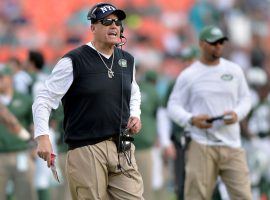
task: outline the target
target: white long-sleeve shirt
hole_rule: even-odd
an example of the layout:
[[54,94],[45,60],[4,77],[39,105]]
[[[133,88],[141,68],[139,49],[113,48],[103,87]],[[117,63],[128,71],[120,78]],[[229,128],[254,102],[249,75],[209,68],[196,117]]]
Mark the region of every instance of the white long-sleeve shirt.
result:
[[[34,124],[34,136],[37,137],[41,135],[48,135],[49,131],[49,117],[52,109],[56,109],[61,101],[62,98],[66,93],[70,87],[73,81],[73,72],[72,59],[66,57],[59,60],[48,79],[44,83],[40,89],[36,97],[32,107]],[[140,107],[141,101],[141,96],[140,92],[139,87],[135,79],[135,63],[133,67],[134,72],[133,75],[133,79],[131,88],[130,109],[130,116],[137,117],[139,118],[141,113]],[[95,49],[91,43],[86,44],[94,49]],[[111,56],[109,55],[101,54],[108,58]]]
[[163,148],[165,148],[171,145],[172,143],[171,139],[172,123],[168,115],[167,109],[162,107],[160,107],[157,112],[157,132],[162,149]]
[[241,146],[239,122],[231,125],[225,125],[220,121],[213,122],[213,127],[209,129],[200,129],[194,126],[189,126],[188,121],[191,117],[201,114],[207,114],[210,116],[218,116],[224,114],[225,111],[232,111],[236,112],[239,121],[243,119],[249,112],[251,105],[250,94],[242,69],[237,65],[227,60],[222,58],[217,66],[207,66],[199,61],[197,61],[181,73],[178,78],[169,99],[168,106],[168,112],[173,121],[182,126],[186,126],[188,131],[190,131],[192,139],[200,143],[210,145],[224,145],[232,147],[239,147]]

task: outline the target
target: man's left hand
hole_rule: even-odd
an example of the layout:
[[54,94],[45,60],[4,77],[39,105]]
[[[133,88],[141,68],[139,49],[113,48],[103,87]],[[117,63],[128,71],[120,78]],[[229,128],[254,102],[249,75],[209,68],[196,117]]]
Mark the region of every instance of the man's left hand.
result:
[[127,128],[131,134],[135,134],[139,132],[141,128],[142,124],[141,126],[141,122],[139,118],[137,117],[130,117],[128,121]]
[[227,125],[233,124],[237,122],[238,121],[238,117],[236,113],[233,111],[228,111],[224,113],[224,117],[225,115],[224,119],[224,123]]

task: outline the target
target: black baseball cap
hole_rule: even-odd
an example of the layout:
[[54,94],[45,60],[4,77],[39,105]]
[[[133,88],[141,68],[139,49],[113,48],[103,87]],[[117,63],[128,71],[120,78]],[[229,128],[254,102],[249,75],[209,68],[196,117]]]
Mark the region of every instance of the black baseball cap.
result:
[[118,18],[120,20],[124,20],[126,17],[126,15],[124,11],[116,8],[114,5],[106,3],[100,3],[96,5],[88,12],[87,19],[92,21],[90,22],[93,23],[106,17],[111,14],[115,14]]

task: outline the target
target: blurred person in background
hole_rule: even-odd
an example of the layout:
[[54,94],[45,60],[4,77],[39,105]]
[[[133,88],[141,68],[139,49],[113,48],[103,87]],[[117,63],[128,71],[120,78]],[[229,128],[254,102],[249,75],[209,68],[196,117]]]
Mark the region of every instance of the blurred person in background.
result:
[[18,58],[12,57],[8,60],[8,61],[7,65],[10,67],[13,73],[12,78],[13,76],[13,81],[14,89],[19,92],[22,93],[27,94],[31,94],[31,91],[30,91],[33,81],[31,77],[27,71],[24,68],[22,64]]
[[[164,152],[165,160],[173,159],[174,163],[174,185],[177,199],[183,199],[184,191],[184,160],[185,160],[184,156],[185,148],[182,139],[185,139],[184,131],[183,128],[173,122],[169,117],[166,109],[169,96],[172,90],[175,83],[175,79],[170,81],[170,82],[165,95],[162,101],[162,106],[158,110],[157,117],[158,135],[161,146]],[[182,49],[177,55],[180,60],[182,64],[183,69],[190,65],[198,56],[198,50],[195,46],[190,46]]]
[[152,155],[153,147],[157,139],[156,120],[156,114],[160,101],[156,89],[157,73],[152,70],[147,70],[141,80],[137,83],[139,84],[141,91],[141,97],[142,101],[141,106],[141,120],[144,125],[138,135],[134,136],[134,144],[136,148],[135,155],[139,171],[141,173],[144,184],[144,198],[148,200],[152,200],[156,199],[154,196],[154,192],[152,184],[153,174],[153,160]]
[[45,67],[45,62],[44,57],[41,51],[35,50],[29,50],[28,52],[28,56],[25,64],[26,66],[27,71],[29,72],[32,78],[32,84],[30,90],[32,91],[30,91],[33,97],[34,99],[38,91],[42,86],[43,82],[48,78],[48,74],[46,73],[45,72],[44,65]]
[[[42,52],[38,50],[29,50],[25,64],[26,68],[30,74],[32,78],[32,83],[30,89],[30,94],[31,94],[33,98],[35,98],[38,92],[38,91],[42,86],[42,85],[48,76],[44,71],[45,61],[44,57]],[[53,185],[53,178],[51,170],[46,167],[46,163],[41,159],[38,156],[35,162],[36,167],[35,174],[35,185],[37,192],[38,196],[38,200],[50,200],[51,198],[51,192],[50,190]],[[51,141],[52,141],[54,151],[57,152],[55,139],[55,135],[53,134],[54,130],[50,126],[50,133],[49,131]]]
[[263,38],[258,35],[255,35],[255,33],[252,37],[252,46],[250,54],[250,62],[252,66],[254,66],[264,68],[266,63],[266,53],[264,48],[263,47]]
[[[207,26],[200,32],[199,39],[199,45],[201,52],[200,59],[184,70],[178,77],[168,102],[168,112],[173,121],[182,126],[190,133],[191,141],[188,147],[185,171],[186,175],[185,179],[184,194],[185,200],[195,200],[211,199],[216,183],[218,175],[225,184],[230,195],[230,199],[242,199],[251,200],[252,198],[248,167],[247,165],[245,151],[241,147],[240,128],[239,123],[249,112],[251,105],[249,89],[243,72],[240,66],[228,60],[222,58],[224,43],[228,39],[220,28],[213,26]],[[215,117],[218,117],[215,121]]]
[[245,141],[244,146],[247,152],[247,157],[249,166],[251,170],[250,176],[252,185],[253,199],[270,199],[270,172],[269,168],[270,162],[269,156],[268,156],[270,152],[269,148],[270,144],[270,126],[269,122],[270,118],[270,102],[269,95],[270,90],[269,79],[266,72],[263,68],[259,67],[252,67],[246,72],[246,76],[251,88],[254,92],[256,96],[251,111],[246,119],[242,122],[243,134]]
[[19,93],[13,89],[12,74],[10,68],[5,67],[0,70],[0,161],[0,199],[2,200],[6,199],[6,188],[9,181],[13,182],[12,195],[16,200],[23,199],[36,200],[33,179],[34,181],[34,164],[31,152],[33,145],[29,142],[31,138],[29,131],[30,125],[32,121],[31,109],[32,99],[27,95]]
[[119,138],[126,130],[132,135],[137,133],[141,130],[140,113],[140,91],[135,79],[135,67],[134,58],[127,52],[115,47],[119,43],[120,33],[123,40],[123,27],[122,22],[126,17],[125,12],[110,4],[101,3],[92,7],[87,17],[91,22],[92,41],[69,52],[57,63],[50,76],[45,82],[36,97],[33,107],[35,130],[35,136],[38,143],[37,154],[47,162],[47,166],[51,168],[51,156],[54,152],[50,141],[48,123],[51,110],[56,109],[62,99],[64,111],[64,122],[65,140],[69,149],[66,164],[66,172],[72,199],[139,199],[143,199],[143,182],[136,163],[134,155],[135,148],[133,144],[126,144],[125,140],[132,140],[127,136]]
[[[184,133],[184,129],[180,126],[173,122],[169,117],[166,109],[169,96],[172,90],[176,80],[172,80],[169,85],[163,102],[163,106],[158,109],[158,115],[157,119],[158,127],[159,139],[164,152],[165,159],[170,159],[170,158],[174,160],[174,183],[176,195],[178,200],[184,200],[184,191],[185,169],[184,171],[185,165],[185,151],[187,143],[188,138]],[[179,55],[178,55],[181,60],[183,69],[187,67],[192,63],[193,63],[198,56],[198,51],[197,47],[193,46],[188,46],[190,47],[183,48]]]

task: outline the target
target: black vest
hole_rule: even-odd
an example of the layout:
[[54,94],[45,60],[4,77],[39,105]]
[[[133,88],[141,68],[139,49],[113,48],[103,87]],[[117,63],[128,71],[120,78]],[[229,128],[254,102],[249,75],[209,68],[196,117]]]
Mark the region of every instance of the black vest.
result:
[[[116,135],[120,133],[120,124],[122,120],[121,128],[125,129],[130,113],[130,106],[131,86],[133,78],[133,74],[134,58],[128,53],[117,48],[114,49],[114,62],[112,70],[115,73],[113,78],[108,78],[108,71],[98,54],[96,50],[86,45],[80,47],[71,51],[64,56],[71,58],[73,66],[73,73],[74,79],[72,85],[62,99],[64,111],[64,119],[65,141],[69,146],[70,149],[96,143],[107,139],[112,136]],[[111,67],[112,56],[108,59],[101,55],[108,67]],[[126,60],[126,65],[120,66],[119,62],[120,58]]]

